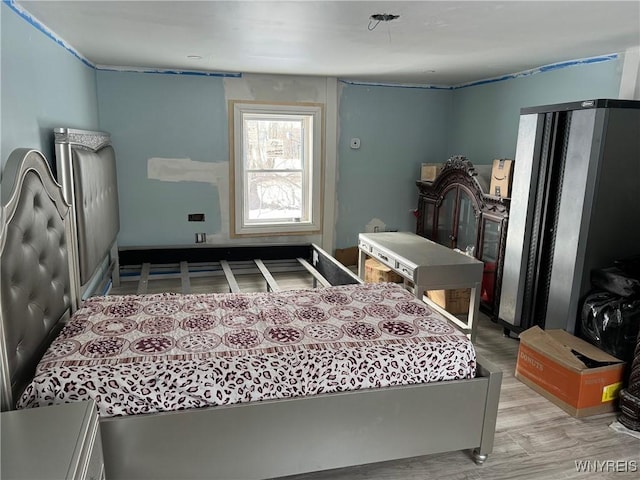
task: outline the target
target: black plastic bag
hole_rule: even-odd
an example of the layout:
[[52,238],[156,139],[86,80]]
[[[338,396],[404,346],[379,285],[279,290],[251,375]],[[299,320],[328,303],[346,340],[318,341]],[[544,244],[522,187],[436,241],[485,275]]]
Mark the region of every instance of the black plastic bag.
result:
[[591,283],[594,288],[599,289],[624,297],[640,296],[640,278],[635,278],[634,273],[628,270],[629,264],[618,264],[614,266],[592,270],[591,275]]
[[580,335],[585,339],[607,353],[627,362],[631,362],[640,326],[640,298],[625,298],[606,291],[595,291],[587,296],[583,304],[581,315],[581,326]]
[[621,259],[614,261],[614,265],[619,268],[627,275],[636,279],[640,280],[640,254],[635,256],[629,257]]

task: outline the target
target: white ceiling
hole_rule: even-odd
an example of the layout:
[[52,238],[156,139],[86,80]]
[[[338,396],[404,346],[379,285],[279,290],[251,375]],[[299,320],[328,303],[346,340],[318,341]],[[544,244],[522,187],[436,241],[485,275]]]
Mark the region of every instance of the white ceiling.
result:
[[[429,85],[458,85],[524,71],[551,64],[623,52],[628,48],[640,45],[640,1],[349,1],[47,1],[15,0],[16,4],[31,14],[95,65],[158,69],[335,76],[352,81]],[[400,18],[390,22],[370,23],[370,15],[380,13],[398,14]],[[190,59],[189,55],[200,55],[202,59]]]

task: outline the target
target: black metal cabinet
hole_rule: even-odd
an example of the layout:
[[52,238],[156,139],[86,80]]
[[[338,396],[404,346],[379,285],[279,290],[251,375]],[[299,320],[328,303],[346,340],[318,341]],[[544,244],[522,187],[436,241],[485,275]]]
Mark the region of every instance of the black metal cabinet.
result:
[[416,181],[419,192],[416,233],[451,248],[457,248],[472,255],[484,263],[484,269],[481,296],[481,308],[493,318],[497,318],[499,305],[509,205],[509,199],[486,194],[489,178],[479,177],[476,169],[470,161],[462,156],[455,156],[446,161],[440,174],[432,181]]
[[640,251],[640,161],[640,101],[613,99],[591,99],[585,101],[525,108],[521,109],[516,151],[517,164],[514,170],[510,226],[505,244],[504,285],[499,317],[513,331],[521,331],[537,325],[545,329],[562,329],[575,334],[581,318],[582,304],[591,287],[590,275],[592,270],[609,266],[616,260],[637,255]]

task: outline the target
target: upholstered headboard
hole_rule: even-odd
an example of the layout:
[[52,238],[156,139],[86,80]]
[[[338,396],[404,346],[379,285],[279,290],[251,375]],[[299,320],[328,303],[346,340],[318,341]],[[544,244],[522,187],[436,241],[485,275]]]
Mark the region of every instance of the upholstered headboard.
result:
[[65,198],[72,206],[72,210],[76,220],[78,269],[81,289],[90,281],[105,259],[113,251],[119,229],[119,211],[115,153],[107,133],[59,128],[54,130],[55,140],[56,162],[59,180],[62,185]]
[[2,185],[2,221],[0,228],[0,343],[2,410],[14,408],[16,399],[33,376],[36,365],[68,316],[76,295],[70,279],[71,261],[68,251],[68,240],[73,232],[69,206],[64,200],[60,186],[54,179],[44,156],[36,150],[19,149],[12,152],[3,170]]

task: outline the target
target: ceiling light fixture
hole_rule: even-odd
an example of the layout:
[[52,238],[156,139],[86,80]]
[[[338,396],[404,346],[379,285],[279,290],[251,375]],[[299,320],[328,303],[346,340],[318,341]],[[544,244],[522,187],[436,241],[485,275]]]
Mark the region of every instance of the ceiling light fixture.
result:
[[380,22],[389,22],[399,18],[401,16],[393,14],[384,13],[382,14],[374,14],[370,16],[370,22],[369,20],[368,30],[371,31],[377,27]]
[[202,59],[202,56],[198,55],[187,55],[187,58],[190,59],[197,60]]

